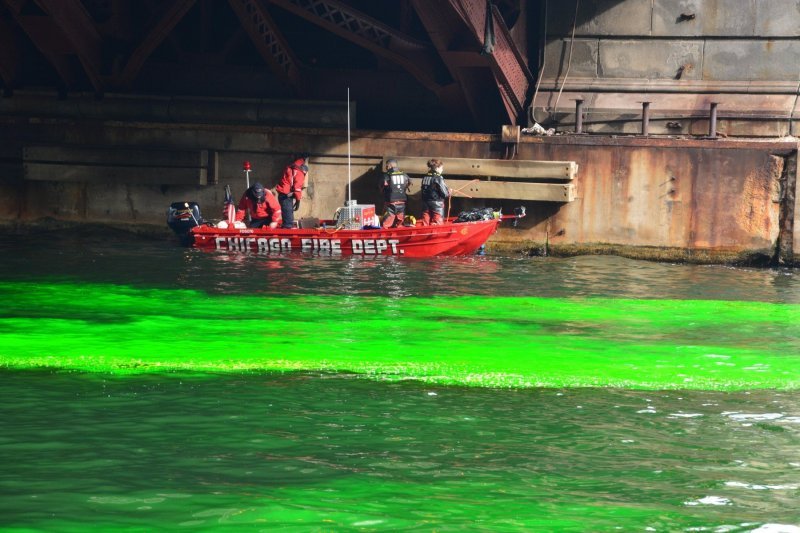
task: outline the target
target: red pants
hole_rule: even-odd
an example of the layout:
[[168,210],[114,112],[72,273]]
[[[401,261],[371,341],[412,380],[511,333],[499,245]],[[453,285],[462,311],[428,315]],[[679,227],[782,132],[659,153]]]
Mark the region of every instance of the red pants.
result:
[[442,224],[444,219],[442,215],[437,212],[425,211],[422,215],[421,224],[424,226],[431,225],[435,225]]
[[404,218],[405,202],[386,203],[386,209],[382,223],[382,228],[389,228],[402,225]]

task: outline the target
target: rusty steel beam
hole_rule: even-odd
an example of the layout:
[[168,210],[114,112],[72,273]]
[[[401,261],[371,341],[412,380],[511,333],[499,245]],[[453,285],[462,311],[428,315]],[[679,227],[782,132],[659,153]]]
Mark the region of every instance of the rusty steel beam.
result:
[[303,83],[300,64],[277,26],[269,14],[257,0],[228,0],[231,6],[237,15],[256,48],[275,74],[283,81],[299,92],[303,93]]
[[[474,122],[480,124],[484,122],[483,117],[485,107],[482,103],[480,93],[463,73],[476,67],[486,65],[485,59],[481,58],[475,50],[470,53],[463,53],[459,50],[453,50],[452,43],[459,41],[458,36],[459,16],[453,12],[451,8],[443,2],[432,2],[424,0],[411,0],[412,5],[429,35],[434,46],[441,57],[450,74],[457,82],[448,87],[446,91],[441,91],[445,98],[443,102],[448,108],[453,109],[457,108],[468,109]],[[461,67],[470,67],[465,69]]]
[[418,15],[453,77],[457,79],[473,117],[479,122],[486,122],[485,85],[480,82],[480,77],[474,73],[484,69],[497,88],[499,99],[506,116],[490,119],[495,122],[509,121],[515,125],[523,119],[528,90],[533,79],[522,55],[516,46],[497,8],[493,6],[495,45],[492,53],[485,55],[479,54],[486,26],[486,4],[484,0],[448,0],[444,2],[432,2],[421,0],[412,0]]
[[64,86],[68,88],[74,85],[78,75],[66,56],[69,52],[70,46],[66,37],[50,16],[44,15],[26,15],[21,13],[28,0],[0,0],[4,2],[17,24],[30,39],[33,44],[47,60],[59,76]]
[[437,64],[434,52],[427,44],[417,40],[347,5],[335,0],[267,0],[270,2],[313,23],[402,67],[418,80],[423,86],[437,94],[442,90],[442,86],[437,82],[434,76],[437,69]]
[[101,52],[103,43],[91,17],[79,0],[36,0],[37,4],[44,10],[61,30],[71,46],[71,51],[77,55],[90,81],[97,92],[104,92],[104,82],[101,75]]
[[194,4],[197,0],[175,0],[157,16],[158,22],[146,25],[151,29],[136,49],[130,56],[122,72],[113,78],[112,83],[117,86],[128,87],[136,77],[147,59],[152,53],[163,41],[180,21]]
[[[495,42],[493,52],[485,56],[494,75],[505,106],[511,120],[516,124],[525,109],[527,92],[533,77],[504,22],[501,14],[496,6],[492,6],[493,14]],[[487,22],[486,11],[486,0],[448,0],[454,11],[460,15],[471,32],[473,37],[479,42],[483,41]]]
[[5,5],[7,5],[8,9],[13,13],[11,14],[17,15],[21,13],[22,7],[26,4],[28,0],[4,0]]

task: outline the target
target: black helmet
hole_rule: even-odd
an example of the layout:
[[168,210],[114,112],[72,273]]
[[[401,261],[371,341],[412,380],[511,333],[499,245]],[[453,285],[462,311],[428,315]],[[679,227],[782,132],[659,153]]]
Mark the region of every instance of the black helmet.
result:
[[263,202],[266,196],[266,191],[264,187],[260,182],[255,182],[251,188],[251,195],[254,200],[258,202]]

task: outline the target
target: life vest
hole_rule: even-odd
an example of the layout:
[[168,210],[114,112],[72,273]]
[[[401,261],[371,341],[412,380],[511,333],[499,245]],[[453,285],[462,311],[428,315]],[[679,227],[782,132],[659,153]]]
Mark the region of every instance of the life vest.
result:
[[442,175],[434,172],[428,172],[422,179],[421,187],[422,199],[425,201],[442,201],[449,196],[449,190],[445,184]]
[[404,172],[398,170],[394,170],[384,174],[383,188],[385,200],[388,202],[403,202],[407,201],[407,192],[410,181],[408,175]]

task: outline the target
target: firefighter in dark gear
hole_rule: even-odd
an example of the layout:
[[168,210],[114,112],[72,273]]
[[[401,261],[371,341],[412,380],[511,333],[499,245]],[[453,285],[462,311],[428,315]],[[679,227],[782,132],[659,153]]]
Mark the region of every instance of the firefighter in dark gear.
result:
[[294,228],[294,212],[299,209],[302,196],[302,191],[308,172],[308,154],[303,153],[295,156],[293,162],[287,165],[281,178],[276,188],[282,213],[282,228]]
[[411,181],[408,175],[404,172],[399,170],[397,160],[393,159],[388,159],[386,163],[386,168],[381,185],[381,189],[384,195],[385,203],[385,211],[381,226],[384,228],[390,228],[402,225],[405,217],[405,210],[409,191],[411,187]]
[[444,201],[449,198],[451,193],[446,184],[442,175],[443,169],[443,165],[441,161],[437,159],[430,159],[427,164],[429,170],[422,180],[421,188],[423,207],[421,219],[421,225],[443,224],[444,220]]
[[282,218],[281,213],[281,207],[274,195],[260,183],[255,183],[245,191],[238,205],[238,209],[236,215],[236,220],[240,221],[244,220],[246,214],[249,213],[250,219],[248,226],[252,228],[260,228],[266,226],[273,228],[278,227],[281,223]]

